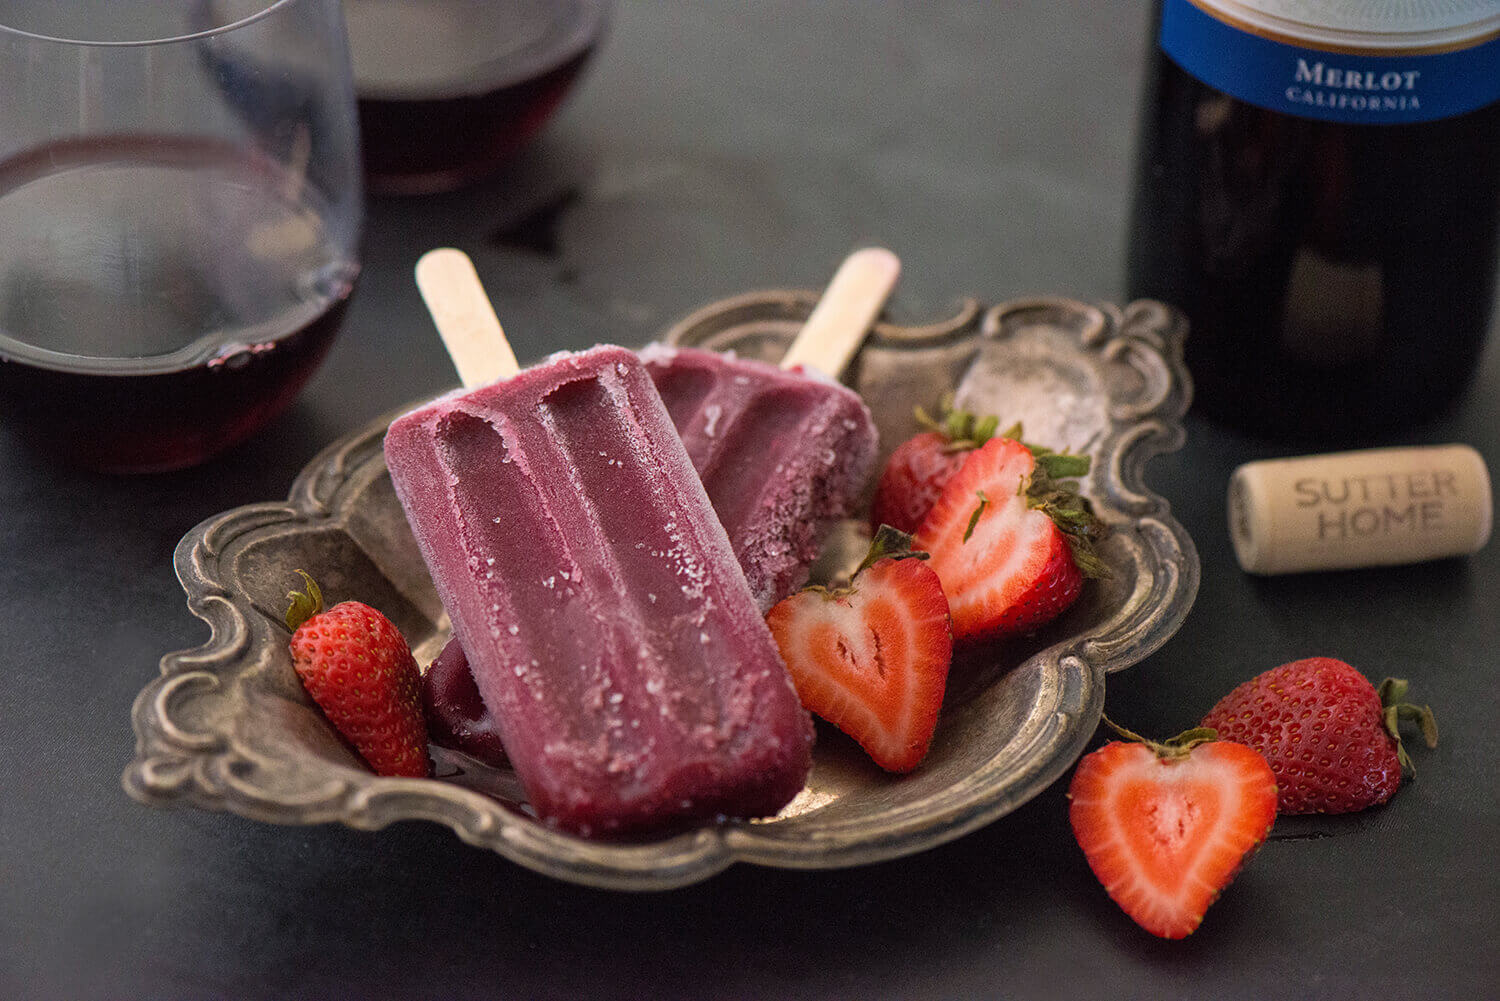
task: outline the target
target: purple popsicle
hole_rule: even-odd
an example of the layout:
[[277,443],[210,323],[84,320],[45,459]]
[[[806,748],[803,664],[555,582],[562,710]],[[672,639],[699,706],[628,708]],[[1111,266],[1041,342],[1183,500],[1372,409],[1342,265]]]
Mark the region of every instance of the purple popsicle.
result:
[[640,352],[734,550],[762,612],[805,584],[827,522],[851,514],[877,452],[878,436],[870,412],[856,393],[833,381],[718,352],[653,345]]
[[[805,584],[827,522],[852,514],[878,449],[878,435],[871,414],[859,396],[836,381],[864,339],[899,277],[900,261],[883,248],[865,248],[846,258],[779,366],[705,350],[652,345],[640,352],[696,469],[762,612]],[[491,742],[472,736],[491,725],[463,699],[461,647],[451,640],[423,680],[433,740],[492,764],[504,763]]]
[[[809,566],[817,556],[822,528],[829,520],[847,516],[858,498],[877,447],[877,435],[869,411],[855,393],[837,384],[709,351],[652,346],[640,353],[673,419],[762,612],[806,583]],[[489,733],[494,724],[466,698],[462,648],[451,640],[424,676],[423,688],[433,740],[489,763],[500,765],[504,760]]]
[[870,412],[858,395],[837,382],[864,340],[899,278],[901,261],[887,249],[872,247],[855,251],[844,260],[778,366],[715,352],[653,345],[641,352],[763,612],[804,584],[827,522],[851,515],[876,455],[879,437]]
[[774,813],[802,788],[810,763],[812,730],[728,542],[657,392],[635,353],[620,348],[602,347],[560,355],[516,375],[468,392],[449,394],[394,421],[384,445],[394,484],[481,694],[533,808],[545,822],[586,836],[641,832],[724,816],[749,817]]
[[499,767],[507,763],[502,738],[493,716],[485,706],[461,645],[451,638],[422,674],[421,691],[422,707],[430,740],[442,746],[461,751],[480,761]]

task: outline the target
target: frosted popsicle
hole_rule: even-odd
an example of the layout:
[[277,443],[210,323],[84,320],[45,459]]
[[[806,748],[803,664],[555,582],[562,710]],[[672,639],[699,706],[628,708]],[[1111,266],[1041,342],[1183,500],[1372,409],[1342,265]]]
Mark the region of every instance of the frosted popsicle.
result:
[[631,833],[728,816],[772,814],[801,789],[810,765],[811,729],[725,535],[650,377],[634,352],[608,346],[559,355],[509,378],[440,398],[392,422],[384,446],[393,482],[479,690],[534,810],[547,823],[585,835]]
[[863,340],[899,277],[899,259],[883,248],[866,248],[848,256],[778,367],[717,352],[652,344],[641,352],[763,612],[805,583],[826,522],[852,514],[878,449],[878,436],[871,414],[859,396],[836,381]]
[[851,514],[877,451],[878,438],[871,414],[856,393],[829,380],[781,370],[769,364],[705,350],[652,345],[640,354],[662,397],[729,539],[762,612],[805,584],[827,522]]

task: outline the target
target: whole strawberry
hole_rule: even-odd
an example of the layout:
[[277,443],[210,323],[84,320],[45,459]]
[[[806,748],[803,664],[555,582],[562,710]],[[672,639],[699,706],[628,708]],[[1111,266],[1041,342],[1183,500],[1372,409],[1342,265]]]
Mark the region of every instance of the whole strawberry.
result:
[[1108,743],[1080,760],[1068,790],[1071,827],[1093,871],[1112,899],[1139,925],[1159,938],[1180,939],[1195,931],[1206,911],[1267,836],[1276,818],[1276,780],[1263,755],[1242,744],[1217,739],[1212,730],[1193,730],[1158,744],[1117,727],[1106,718],[1105,723],[1127,739]]
[[311,698],[377,774],[387,776],[426,777],[432,772],[419,694],[420,675],[408,644],[388,618],[366,604],[346,600],[324,611],[321,591],[308,573],[298,570],[306,582],[307,592],[293,591],[285,623],[294,631],[289,644],[294,668]]
[[1429,747],[1437,745],[1436,725],[1430,708],[1403,703],[1407,682],[1388,678],[1377,690],[1357,669],[1337,659],[1317,657],[1295,661],[1267,671],[1231,691],[1204,717],[1202,725],[1216,729],[1223,737],[1257,748],[1268,760],[1278,779],[1280,813],[1290,814],[1355,812],[1390,799],[1412,768],[1399,734],[1400,719],[1416,720]]
[[953,408],[951,397],[945,400],[938,419],[931,417],[921,408],[916,409],[916,420],[927,430],[903,442],[893,451],[880,476],[871,504],[870,524],[873,531],[885,524],[905,533],[915,533],[952,475],[962,466],[969,453],[992,438],[998,427],[998,418],[993,416],[977,417],[973,414]]

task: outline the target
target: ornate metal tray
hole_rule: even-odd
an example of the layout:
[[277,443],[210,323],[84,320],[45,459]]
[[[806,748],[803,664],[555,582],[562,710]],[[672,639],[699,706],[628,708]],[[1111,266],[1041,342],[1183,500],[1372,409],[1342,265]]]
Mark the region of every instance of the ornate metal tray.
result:
[[[803,792],[774,819],[709,826],[658,840],[626,843],[587,841],[549,829],[529,815],[514,776],[434,747],[440,780],[384,779],[367,772],[308,700],[291,668],[281,614],[297,566],[315,573],[331,601],[356,596],[391,615],[425,665],[441,647],[449,627],[395,498],[381,454],[384,419],[330,446],[299,475],[286,502],[250,504],[206,520],[180,540],[174,559],[192,613],[209,623],[212,635],[200,648],[168,653],[133,707],[138,752],[122,776],[128,794],[155,806],[181,802],[273,823],[339,822],[369,830],[406,818],[446,823],[464,840],[556,878],[622,890],[662,889],[701,880],[737,861],[794,868],[843,867],[903,856],[960,836],[1018,807],[1060,776],[1081,755],[1102,711],[1106,675],[1147,657],[1176,631],[1196,596],[1200,568],[1193,542],[1142,478],[1151,456],[1181,447],[1190,387],[1181,359],[1184,323],[1176,313],[1153,301],[1118,307],[1042,297],[984,308],[967,301],[953,319],[927,327],[878,326],[846,377],[873,407],[886,449],[916,431],[912,410],[957,387],[960,403],[1024,423],[1027,439],[1088,453],[1096,460],[1083,488],[1112,530],[1102,550],[1114,576],[1093,584],[1063,618],[1023,641],[970,653],[955,663],[932,751],[915,773],[898,777],[880,772],[848,738],[820,724],[813,774]],[[664,339],[769,358],[778,357],[817,299],[814,292],[766,292],[721,301],[684,319]],[[816,573],[831,573],[865,546],[853,522],[835,528]]]

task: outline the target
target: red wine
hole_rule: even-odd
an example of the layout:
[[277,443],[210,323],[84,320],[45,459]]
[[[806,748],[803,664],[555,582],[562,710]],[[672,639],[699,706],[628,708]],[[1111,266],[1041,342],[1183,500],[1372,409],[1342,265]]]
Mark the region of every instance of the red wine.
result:
[[277,167],[219,143],[147,135],[61,141],[0,162],[0,405],[0,417],[27,444],[105,472],[163,470],[191,465],[252,434],[289,404],[319,363],[336,333],[357,269],[347,250],[353,235],[329,233],[315,195]]
[[[1471,381],[1490,320],[1500,241],[1500,103],[1428,120],[1407,120],[1427,96],[1407,86],[1433,67],[1398,54],[1383,64],[1333,52],[1289,57],[1264,104],[1285,96],[1291,111],[1249,103],[1197,77],[1156,46],[1146,100],[1131,229],[1129,293],[1178,304],[1191,320],[1186,350],[1200,412],[1243,427],[1281,437],[1358,439],[1439,414]],[[1324,120],[1308,114],[1342,115],[1351,121]],[[1225,61],[1223,45],[1212,58]]]
[[354,65],[367,184],[373,192],[418,193],[451,189],[488,174],[530,142],[566,96],[606,28],[607,0],[344,0]]

